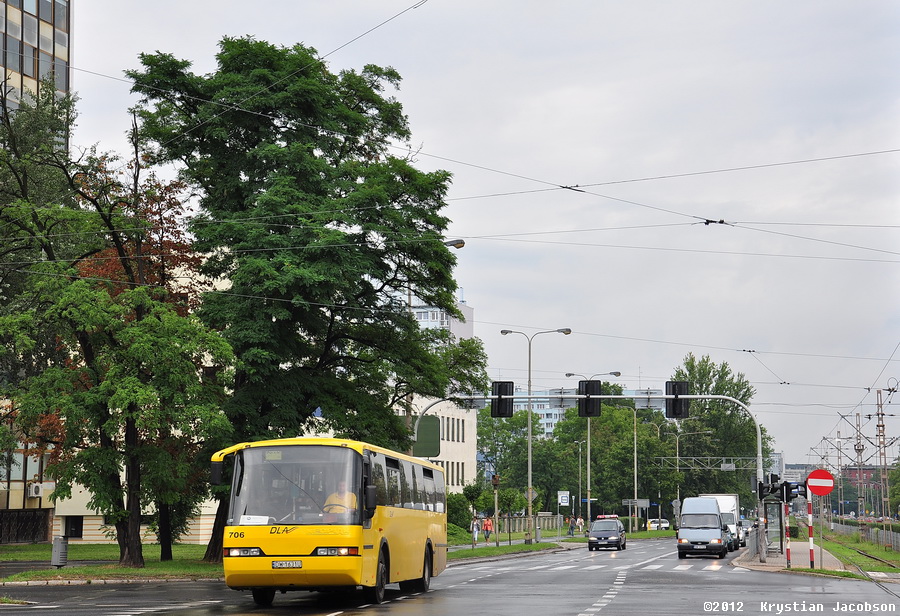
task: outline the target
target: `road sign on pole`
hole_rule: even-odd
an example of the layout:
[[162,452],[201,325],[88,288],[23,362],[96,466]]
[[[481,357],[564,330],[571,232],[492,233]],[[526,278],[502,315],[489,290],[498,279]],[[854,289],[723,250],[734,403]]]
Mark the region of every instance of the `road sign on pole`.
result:
[[820,496],[826,495],[832,492],[834,487],[834,478],[830,472],[824,469],[816,469],[809,474],[806,481],[808,491]]

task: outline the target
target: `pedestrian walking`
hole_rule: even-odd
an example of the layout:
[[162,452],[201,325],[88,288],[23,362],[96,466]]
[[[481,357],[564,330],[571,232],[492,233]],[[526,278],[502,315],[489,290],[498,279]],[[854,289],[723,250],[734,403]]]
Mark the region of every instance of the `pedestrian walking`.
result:
[[471,527],[472,534],[473,544],[477,544],[479,532],[481,528],[480,522],[477,516],[473,516]]
[[570,517],[569,520],[568,536],[574,536],[576,526],[576,522],[574,517]]
[[581,515],[579,515],[576,521],[576,526],[579,536],[583,535],[584,529],[584,521]]
[[488,517],[483,520],[482,526],[482,530],[486,544],[489,542],[491,533],[493,532],[493,522],[492,518]]

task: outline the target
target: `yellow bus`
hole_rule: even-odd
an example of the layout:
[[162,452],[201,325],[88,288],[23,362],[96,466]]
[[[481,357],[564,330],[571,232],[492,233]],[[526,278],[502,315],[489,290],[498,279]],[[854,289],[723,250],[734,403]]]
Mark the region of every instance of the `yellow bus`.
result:
[[221,483],[226,457],[234,455],[230,507],[223,540],[225,585],[236,590],[250,590],[257,605],[271,605],[276,592],[354,590],[363,587],[369,603],[382,603],[386,584],[399,582],[401,590],[427,592],[432,577],[445,570],[447,558],[447,523],[445,486],[442,468],[430,462],[362,442],[330,438],[293,438],[235,444],[212,455],[212,483]]

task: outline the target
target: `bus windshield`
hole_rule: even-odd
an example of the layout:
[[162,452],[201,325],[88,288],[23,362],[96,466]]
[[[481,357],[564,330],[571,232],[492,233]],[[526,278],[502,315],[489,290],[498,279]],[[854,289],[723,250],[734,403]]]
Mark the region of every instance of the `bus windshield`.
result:
[[357,525],[361,523],[360,494],[362,459],[358,453],[346,447],[285,445],[247,448],[238,452],[228,525]]

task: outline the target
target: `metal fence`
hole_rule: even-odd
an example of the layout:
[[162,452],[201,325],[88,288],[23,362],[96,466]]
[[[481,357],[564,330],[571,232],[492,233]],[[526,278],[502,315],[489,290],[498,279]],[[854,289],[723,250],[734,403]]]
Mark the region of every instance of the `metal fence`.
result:
[[27,509],[25,510],[0,510],[0,544],[9,543],[37,543],[49,541],[51,532],[50,519],[51,509]]
[[856,526],[847,525],[835,522],[831,526],[832,530],[837,533],[843,535],[859,535],[863,540],[888,547],[894,550],[900,549],[900,533],[884,529],[884,528],[865,525]]

